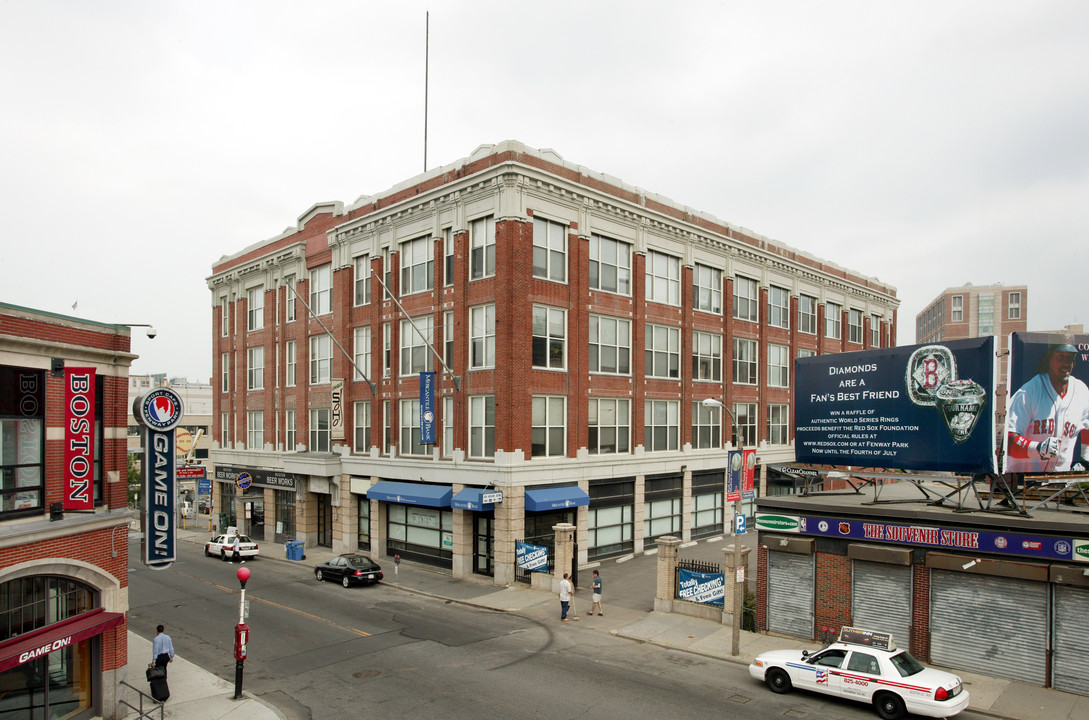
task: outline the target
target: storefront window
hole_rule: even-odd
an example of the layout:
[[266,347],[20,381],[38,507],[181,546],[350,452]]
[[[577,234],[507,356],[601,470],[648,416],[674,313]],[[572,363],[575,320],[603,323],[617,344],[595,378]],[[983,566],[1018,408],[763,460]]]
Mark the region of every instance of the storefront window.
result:
[[362,550],[369,550],[371,547],[370,534],[370,500],[366,497],[358,497],[358,548]]
[[450,567],[452,563],[453,535],[452,511],[431,508],[391,504],[388,506],[387,535],[387,554],[398,554],[407,559],[443,567]]
[[0,517],[33,514],[44,509],[44,430],[45,400],[43,371],[11,367],[0,366]]
[[296,538],[296,494],[294,490],[275,490],[275,515],[276,519],[275,534],[275,542],[283,542],[288,538]]
[[34,576],[17,579],[0,585],[0,642],[82,614],[94,607],[94,593],[90,587],[69,578],[45,576]]

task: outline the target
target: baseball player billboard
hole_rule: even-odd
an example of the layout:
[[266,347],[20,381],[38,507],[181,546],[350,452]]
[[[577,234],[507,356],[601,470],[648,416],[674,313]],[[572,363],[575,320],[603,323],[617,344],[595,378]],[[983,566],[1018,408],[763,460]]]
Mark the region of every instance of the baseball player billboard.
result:
[[1038,333],[1011,333],[1007,378],[1010,391],[1007,395],[1004,472],[1041,474],[1089,471],[1089,359],[1089,335]]
[[798,463],[845,465],[906,470],[976,473],[997,471],[994,398],[996,361],[994,337],[985,337],[796,359],[795,430],[795,455]]

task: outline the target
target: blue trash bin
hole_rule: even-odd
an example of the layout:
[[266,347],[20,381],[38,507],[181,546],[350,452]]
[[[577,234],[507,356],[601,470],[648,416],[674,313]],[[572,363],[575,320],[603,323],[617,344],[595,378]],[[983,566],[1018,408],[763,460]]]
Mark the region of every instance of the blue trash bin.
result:
[[305,558],[304,551],[304,541],[290,539],[285,542],[285,549],[287,559],[295,561],[301,561]]

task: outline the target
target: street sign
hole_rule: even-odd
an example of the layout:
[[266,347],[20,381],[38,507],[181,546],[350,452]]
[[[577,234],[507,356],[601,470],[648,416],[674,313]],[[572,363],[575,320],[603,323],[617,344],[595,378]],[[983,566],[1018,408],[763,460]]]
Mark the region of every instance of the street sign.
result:
[[735,517],[735,535],[742,535],[746,534],[746,516],[742,514],[736,514]]
[[501,491],[492,491],[488,492],[483,492],[481,496],[481,504],[494,504],[502,502],[503,496]]

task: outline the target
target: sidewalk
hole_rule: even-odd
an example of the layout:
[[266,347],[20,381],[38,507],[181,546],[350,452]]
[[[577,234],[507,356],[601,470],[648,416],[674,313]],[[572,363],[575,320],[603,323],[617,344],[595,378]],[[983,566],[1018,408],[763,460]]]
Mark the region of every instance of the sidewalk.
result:
[[[606,593],[606,615],[588,617],[560,626],[569,632],[606,632],[615,636],[744,665],[765,650],[788,648],[818,649],[818,643],[741,631],[738,657],[731,656],[732,627],[713,622],[676,614],[630,609],[609,601]],[[522,613],[543,619],[559,619],[555,595],[518,584],[505,588],[474,580],[454,580],[450,575],[418,565],[404,563],[395,571],[386,558],[382,558],[385,586],[493,611]],[[980,714],[1016,720],[1089,720],[1089,698],[1016,682],[957,671],[971,695],[969,710]],[[221,718],[267,720],[284,720],[281,712],[252,696],[232,701],[233,685],[179,658],[170,667],[171,688],[178,687],[167,703],[164,718],[183,720],[217,720]],[[145,689],[144,673],[151,643],[129,632],[128,682]],[[335,555],[325,548],[307,548],[305,562],[288,561],[281,546],[264,544],[261,559],[299,565],[308,575],[313,566]],[[209,534],[204,530],[179,530],[179,540],[202,544]],[[609,560],[601,565],[604,578],[624,573],[624,565]],[[589,609],[589,592],[581,587],[575,598],[575,610]],[[131,700],[132,690],[126,690],[125,698]]]

